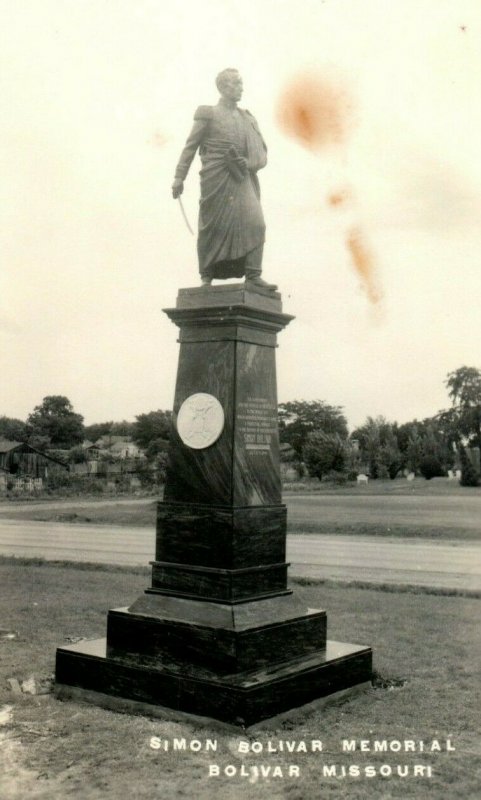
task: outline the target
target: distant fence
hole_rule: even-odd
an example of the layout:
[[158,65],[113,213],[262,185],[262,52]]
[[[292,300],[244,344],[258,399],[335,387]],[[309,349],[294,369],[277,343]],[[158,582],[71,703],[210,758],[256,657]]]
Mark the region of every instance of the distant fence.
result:
[[8,491],[19,494],[29,493],[42,490],[43,486],[43,482],[42,478],[34,478],[25,476],[21,477],[14,477],[8,474],[0,476],[0,491],[4,492]]

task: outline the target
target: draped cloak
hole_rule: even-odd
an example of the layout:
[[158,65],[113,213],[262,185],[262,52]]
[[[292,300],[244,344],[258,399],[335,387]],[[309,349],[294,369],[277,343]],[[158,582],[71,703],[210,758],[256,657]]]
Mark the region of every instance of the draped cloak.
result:
[[[267,149],[255,119],[248,111],[226,106],[221,100],[217,106],[200,106],[194,116],[194,125],[181,155],[175,174],[176,178],[185,179],[197,149],[200,155],[202,166],[200,173],[201,194],[199,212],[199,226],[197,247],[201,276],[212,278],[242,277],[245,273],[245,257],[263,244],[265,237],[265,224],[260,201],[260,189],[256,172],[267,163]],[[247,168],[239,161],[239,157],[246,158]]]

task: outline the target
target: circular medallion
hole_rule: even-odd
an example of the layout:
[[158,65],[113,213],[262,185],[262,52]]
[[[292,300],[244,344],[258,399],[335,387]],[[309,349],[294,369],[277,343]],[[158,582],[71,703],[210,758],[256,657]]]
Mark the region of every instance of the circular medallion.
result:
[[182,404],[177,415],[177,431],[184,444],[193,449],[201,449],[209,447],[219,438],[224,426],[224,413],[220,402],[212,395],[205,393],[196,393],[187,398]]

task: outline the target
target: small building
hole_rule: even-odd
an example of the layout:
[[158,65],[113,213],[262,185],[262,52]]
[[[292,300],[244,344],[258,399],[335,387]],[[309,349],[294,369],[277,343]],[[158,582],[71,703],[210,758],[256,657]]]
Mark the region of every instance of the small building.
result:
[[110,435],[106,434],[98,439],[94,445],[99,448],[99,452],[107,452],[117,459],[136,458],[140,458],[144,456],[144,452],[133,440],[131,436]]
[[85,453],[87,460],[96,461],[100,458],[100,449],[97,443],[94,443],[86,439],[81,445]]
[[116,458],[124,459],[139,458],[144,455],[143,450],[135,443],[131,439],[124,441],[115,443],[110,447],[109,452]]
[[9,476],[47,479],[50,471],[61,471],[68,472],[68,465],[56,458],[37,450],[26,443],[8,440],[0,438],[0,470],[5,471]]

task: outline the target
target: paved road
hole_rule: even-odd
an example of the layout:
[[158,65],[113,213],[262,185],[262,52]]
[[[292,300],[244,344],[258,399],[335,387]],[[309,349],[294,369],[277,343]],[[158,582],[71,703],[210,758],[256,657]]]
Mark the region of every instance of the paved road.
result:
[[[307,535],[288,535],[288,559],[291,563],[290,575],[317,578],[330,578],[401,584],[410,583],[427,586],[481,591],[481,544],[447,540],[436,542],[431,540],[365,536]],[[28,556],[129,565],[147,565],[154,556],[154,531],[152,527],[122,527],[13,520],[2,518],[0,522],[0,553],[5,555]]]
[[288,559],[292,564],[291,573],[297,577],[324,578],[364,581],[376,583],[411,584],[448,589],[481,591],[481,544],[447,540],[437,542],[430,539],[405,539],[369,536],[321,535],[288,535]]

